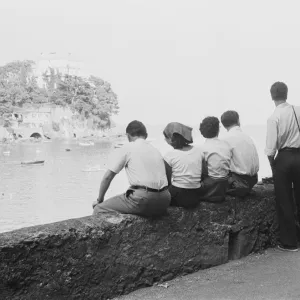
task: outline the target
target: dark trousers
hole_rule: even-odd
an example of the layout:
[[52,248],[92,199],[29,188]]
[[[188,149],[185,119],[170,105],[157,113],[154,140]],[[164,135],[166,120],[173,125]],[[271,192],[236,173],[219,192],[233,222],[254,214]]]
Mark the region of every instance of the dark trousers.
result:
[[274,172],[274,181],[276,204],[279,226],[280,242],[286,246],[297,247],[297,224],[299,223],[300,201],[300,151],[280,151],[275,159]]
[[256,174],[252,176],[248,175],[243,175],[231,172],[228,179],[229,185],[227,192],[228,195],[235,196],[244,197],[251,192],[251,191],[254,186],[258,181],[258,175]]
[[223,202],[225,199],[226,192],[228,187],[228,179],[227,177],[221,178],[214,178],[207,176],[202,180],[201,185],[201,194],[200,201],[215,202],[213,203]]
[[200,192],[201,192],[200,188],[192,189],[180,188],[172,185],[169,187],[169,191],[171,195],[171,201],[170,206],[176,206],[186,208],[194,208],[198,205],[200,201],[199,199],[201,195]]

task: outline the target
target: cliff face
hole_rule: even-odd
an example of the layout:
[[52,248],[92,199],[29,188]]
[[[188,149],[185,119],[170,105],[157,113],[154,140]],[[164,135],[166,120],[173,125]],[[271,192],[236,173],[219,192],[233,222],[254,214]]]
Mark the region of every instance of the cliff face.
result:
[[244,200],[228,197],[225,202],[220,204],[202,203],[194,210],[170,207],[166,216],[156,219],[147,219],[131,215],[105,214],[64,221],[40,226],[31,227],[0,234],[0,298],[9,300],[20,299],[106,299],[132,291],[143,286],[147,286],[198,270],[225,263],[231,259],[236,259],[276,244],[277,226],[273,186],[266,185],[255,187],[254,193]]
[[7,130],[7,129],[0,125],[0,141],[4,139],[8,139],[9,137],[10,136],[8,131]]
[[45,105],[26,107],[21,109],[15,110],[12,116],[12,127],[16,133],[24,138],[28,138],[35,132],[50,138],[69,138],[89,136],[103,136],[113,125],[104,130],[94,128],[92,118],[86,118],[77,114],[68,107],[64,107],[56,105],[43,104]]

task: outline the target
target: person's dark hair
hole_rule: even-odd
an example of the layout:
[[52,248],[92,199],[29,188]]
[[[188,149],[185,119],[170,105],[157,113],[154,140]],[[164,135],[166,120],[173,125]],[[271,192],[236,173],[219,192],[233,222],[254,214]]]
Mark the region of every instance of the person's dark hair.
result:
[[271,96],[273,100],[287,100],[288,90],[288,88],[286,84],[282,82],[276,82],[271,86],[270,90]]
[[219,123],[220,123],[217,117],[212,117],[205,117],[200,125],[200,131],[203,137],[208,138],[213,138],[217,136],[218,136],[219,130]]
[[148,134],[145,126],[142,122],[135,120],[131,122],[130,122],[127,127],[126,129],[126,133],[133,137],[137,137],[135,136],[147,138]]
[[224,112],[221,117],[221,122],[224,127],[227,128],[231,126],[238,125],[239,121],[239,114],[235,111],[230,110],[225,112]]
[[192,143],[193,142],[188,141],[181,135],[177,133],[173,133],[172,137],[167,136],[165,132],[163,132],[164,136],[167,138],[171,138],[171,146],[175,149],[181,149],[186,146]]

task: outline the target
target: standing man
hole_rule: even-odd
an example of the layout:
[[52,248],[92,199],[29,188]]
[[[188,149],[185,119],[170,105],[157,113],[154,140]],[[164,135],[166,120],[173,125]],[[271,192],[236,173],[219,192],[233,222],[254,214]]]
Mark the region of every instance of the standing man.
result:
[[241,130],[239,116],[236,111],[225,111],[221,117],[221,122],[228,132],[224,139],[230,146],[232,154],[230,165],[229,185],[227,193],[231,195],[243,197],[247,195],[258,181],[259,159],[256,147],[252,139]]
[[[94,214],[113,211],[126,214],[134,214],[144,216],[158,216],[164,214],[171,201],[171,197],[168,188],[168,184],[164,162],[163,158],[158,150],[146,141],[147,135],[146,127],[140,121],[133,121],[126,127],[126,132],[129,142],[121,148],[116,150],[108,165],[108,169],[104,175],[100,187],[99,195],[97,201],[93,204]],[[109,187],[112,180],[123,168],[125,168],[130,185],[129,189],[124,193],[116,196],[104,201],[104,197],[106,192]]]
[[[276,82],[271,86],[270,93],[276,107],[274,112],[268,120],[267,125],[267,132],[265,153],[268,157],[273,173],[278,218],[280,235],[280,245],[277,247],[281,250],[290,251],[298,251],[297,238],[297,227],[295,223],[299,221],[300,195],[300,130],[299,125],[300,107],[295,107],[287,103],[288,88],[286,84],[282,82]],[[277,154],[275,159],[276,150]]]

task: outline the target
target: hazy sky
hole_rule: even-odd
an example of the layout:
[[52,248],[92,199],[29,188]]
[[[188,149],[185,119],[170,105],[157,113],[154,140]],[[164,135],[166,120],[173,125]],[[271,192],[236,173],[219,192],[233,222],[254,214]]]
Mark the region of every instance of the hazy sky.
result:
[[84,62],[88,71],[110,82],[114,91],[118,94],[121,110],[117,122],[125,123],[133,119],[138,119],[147,123],[166,123],[170,121],[180,121],[191,125],[198,124],[205,115],[219,115],[227,109],[235,109],[240,113],[242,124],[264,124],[274,108],[269,95],[270,84],[278,80],[288,83],[290,103],[300,104],[300,20],[299,16],[300,6],[299,0],[292,1],[258,0],[217,0],[109,0],[105,1],[97,0],[58,0],[24,0],[16,1],[0,1],[0,29],[1,39],[0,64],[19,59],[37,59],[40,52],[70,52]]

